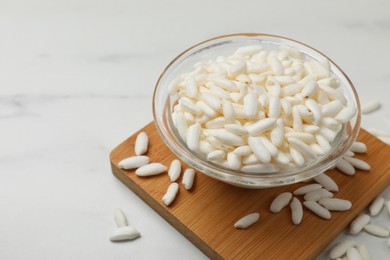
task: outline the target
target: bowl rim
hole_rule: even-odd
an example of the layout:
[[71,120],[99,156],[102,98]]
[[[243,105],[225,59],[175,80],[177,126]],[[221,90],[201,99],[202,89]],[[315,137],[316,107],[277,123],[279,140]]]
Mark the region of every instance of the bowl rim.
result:
[[[349,147],[356,139],[360,130],[361,118],[360,111],[361,111],[359,98],[356,90],[351,80],[346,74],[335,62],[322,52],[304,43],[287,37],[272,34],[262,33],[236,33],[232,34],[227,34],[207,39],[188,48],[175,57],[164,69],[160,75],[155,85],[152,100],[152,107],[154,122],[160,136],[171,151],[173,151],[175,155],[198,170],[207,175],[229,183],[235,185],[242,186],[247,187],[247,186],[256,188],[261,187],[271,187],[293,183],[314,177],[315,175],[302,176],[293,182],[291,179],[294,175],[281,175],[277,176],[277,172],[269,176],[259,173],[250,173],[239,171],[230,170],[230,174],[225,172],[216,174],[211,172],[203,170],[187,158],[179,154],[166,139],[164,134],[160,128],[157,117],[156,104],[156,95],[162,79],[170,68],[181,58],[185,55],[189,53],[194,49],[200,46],[217,40],[221,40],[236,37],[270,37],[292,42],[303,46],[319,54],[328,59],[330,63],[336,67],[347,82],[355,100],[357,110],[356,119],[352,135],[349,139],[353,139],[349,143]],[[241,178],[254,178],[259,180],[272,179],[276,178],[277,180],[271,183],[256,184],[249,182],[246,180],[240,184]],[[190,154],[194,155],[196,158],[208,164],[207,167],[220,168],[221,166],[214,167],[215,164],[201,158],[191,151]],[[225,180],[226,176],[220,176],[226,174],[231,175]],[[342,156],[348,149],[343,148],[344,153],[339,155]],[[234,176],[238,173],[242,176]],[[239,178],[233,181],[234,177]],[[327,156],[331,155],[334,150],[330,153]],[[324,171],[319,171],[318,174],[319,174]],[[332,148],[338,147],[340,144]],[[307,171],[310,167],[304,170]],[[328,169],[331,166],[330,163]],[[299,173],[294,174],[298,175]]]

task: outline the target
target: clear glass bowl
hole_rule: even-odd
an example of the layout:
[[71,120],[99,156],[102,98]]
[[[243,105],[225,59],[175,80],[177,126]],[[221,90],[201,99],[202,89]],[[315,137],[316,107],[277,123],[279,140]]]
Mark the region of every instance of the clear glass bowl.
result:
[[[279,36],[266,34],[249,33],[242,34],[225,35],[207,40],[188,49],[175,58],[164,70],[157,81],[153,97],[153,112],[155,125],[162,139],[173,152],[181,159],[195,169],[211,177],[233,185],[248,188],[263,188],[291,184],[311,178],[325,171],[334,165],[337,160],[346,153],[356,138],[359,132],[361,116],[359,99],[351,81],[339,67],[330,59],[320,52],[309,46],[294,40]],[[333,76],[337,77],[340,83],[339,89],[345,96],[349,105],[354,105],[358,109],[355,116],[349,123],[344,124],[337,137],[332,143],[332,151],[324,156],[309,162],[300,167],[260,173],[247,173],[229,169],[208,161],[204,156],[192,152],[182,140],[173,124],[171,114],[175,99],[169,96],[168,89],[169,83],[183,73],[193,71],[193,65],[198,62],[216,58],[222,55],[229,56],[241,46],[260,44],[268,49],[274,49],[280,46],[288,46],[300,50],[309,58],[319,60],[325,57],[330,61],[330,66]]]

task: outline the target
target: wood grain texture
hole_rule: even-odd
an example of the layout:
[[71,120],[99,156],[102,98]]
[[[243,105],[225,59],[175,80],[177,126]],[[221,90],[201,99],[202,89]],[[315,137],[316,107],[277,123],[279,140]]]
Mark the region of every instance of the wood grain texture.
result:
[[[278,214],[270,213],[269,208],[270,204],[275,197],[282,192],[293,191],[304,184],[299,184],[259,190],[246,189],[235,187],[213,179],[197,171],[195,182],[192,190],[188,191],[180,184],[179,192],[174,203],[167,207],[162,203],[162,198],[171,182],[166,174],[144,178],[136,176],[133,170],[124,170],[117,167],[119,161],[134,154],[134,143],[137,132],[113,150],[110,157],[113,174],[118,178],[157,212],[208,256],[213,259],[314,259],[350,222],[357,215],[382,191],[390,184],[390,147],[362,129],[358,139],[364,142],[368,145],[368,155],[357,155],[356,158],[362,158],[370,164],[372,168],[369,172],[359,171],[351,177],[342,174],[336,170],[329,171],[329,175],[336,181],[341,190],[334,197],[347,199],[351,201],[353,205],[352,209],[346,212],[332,212],[331,220],[323,220],[304,208],[303,222],[298,226],[292,225],[290,208],[286,207]],[[150,141],[148,155],[152,162],[160,162],[169,167],[172,160],[177,158],[162,141],[152,122],[139,131],[144,131],[148,134]],[[245,230],[237,230],[233,228],[233,224],[244,215],[258,211],[261,216],[259,222]],[[188,166],[182,163],[184,169]],[[298,197],[302,201],[302,196]]]

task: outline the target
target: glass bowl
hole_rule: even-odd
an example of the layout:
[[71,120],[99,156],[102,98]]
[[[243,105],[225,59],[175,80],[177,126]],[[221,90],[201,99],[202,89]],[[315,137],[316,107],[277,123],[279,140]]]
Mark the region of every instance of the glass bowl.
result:
[[[252,33],[238,34],[226,35],[210,39],[195,45],[179,55],[164,69],[157,82],[153,97],[153,111],[154,121],[159,134],[168,147],[183,161],[200,172],[218,180],[237,186],[248,188],[264,188],[291,184],[309,179],[325,171],[334,166],[335,162],[346,153],[358,135],[361,120],[359,99],[351,81],[339,67],[330,59],[320,52],[307,45],[291,39],[275,35]],[[260,44],[268,49],[275,49],[280,46],[288,46],[299,50],[309,58],[319,60],[326,58],[329,60],[331,72],[340,81],[339,91],[346,97],[348,105],[356,106],[357,112],[352,120],[343,125],[335,140],[331,143],[332,149],[328,154],[317,159],[306,163],[300,167],[281,169],[277,171],[267,170],[261,173],[249,173],[227,168],[209,161],[203,155],[195,153],[188,148],[185,142],[183,142],[173,124],[171,113],[176,100],[169,95],[168,87],[170,82],[175,79],[181,74],[193,70],[193,65],[200,61],[215,59],[219,56],[223,55],[227,56],[233,54],[239,47]]]

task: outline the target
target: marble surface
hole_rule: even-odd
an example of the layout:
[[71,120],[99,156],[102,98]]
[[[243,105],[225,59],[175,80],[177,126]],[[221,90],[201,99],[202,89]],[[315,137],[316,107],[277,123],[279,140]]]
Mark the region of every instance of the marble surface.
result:
[[[111,174],[108,157],[110,150],[134,132],[152,120],[151,98],[154,85],[160,73],[172,58],[193,44],[214,36],[238,32],[261,32],[282,35],[302,41],[324,52],[341,66],[353,81],[363,103],[375,99],[381,100],[383,107],[377,112],[363,118],[362,127],[377,128],[390,133],[390,119],[389,91],[390,2],[385,0],[363,1],[279,1],[244,0],[240,1],[213,1],[101,0],[93,1],[81,0],[53,1],[1,0],[0,5],[0,244],[0,259],[207,259],[202,253]],[[112,212],[115,207],[122,207],[129,219],[142,233],[142,238],[127,243],[112,243],[107,239],[113,226]],[[362,234],[352,239],[368,245],[374,259],[389,259],[390,253],[385,240]],[[384,213],[373,221],[390,227],[390,218]],[[333,244],[348,236],[342,233]],[[390,189],[385,196],[390,200]],[[325,259],[325,253],[318,258]]]

